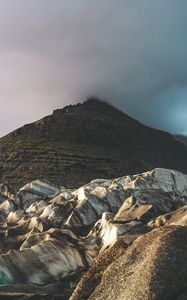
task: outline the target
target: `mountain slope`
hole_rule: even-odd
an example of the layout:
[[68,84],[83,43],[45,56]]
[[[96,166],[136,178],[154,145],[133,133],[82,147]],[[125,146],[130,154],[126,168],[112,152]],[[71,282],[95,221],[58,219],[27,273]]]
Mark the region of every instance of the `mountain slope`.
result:
[[167,133],[147,127],[143,125],[107,103],[91,98],[82,104],[72,105],[54,111],[53,114],[31,124],[26,125],[18,129],[6,136],[0,139],[0,180],[4,181],[19,187],[25,183],[36,178],[41,179],[45,179],[57,184],[63,184],[66,186],[77,186],[95,178],[101,177],[110,178],[130,173],[136,173],[157,167],[172,168],[187,173],[187,150],[185,146],[173,139],[173,137]]
[[187,146],[187,136],[183,135],[174,135],[174,138],[182,143],[186,146]]

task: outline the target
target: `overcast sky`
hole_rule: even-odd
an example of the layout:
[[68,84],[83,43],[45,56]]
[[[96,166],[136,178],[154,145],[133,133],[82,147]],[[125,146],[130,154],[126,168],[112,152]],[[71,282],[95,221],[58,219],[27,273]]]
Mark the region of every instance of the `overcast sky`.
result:
[[0,136],[24,124],[35,120],[51,113],[55,108],[59,108],[69,103],[75,103],[82,100],[91,95],[97,96],[109,101],[123,110],[146,124],[172,132],[187,134],[187,0],[181,0],[50,0],[0,0],[0,107],[1,111],[0,124]]

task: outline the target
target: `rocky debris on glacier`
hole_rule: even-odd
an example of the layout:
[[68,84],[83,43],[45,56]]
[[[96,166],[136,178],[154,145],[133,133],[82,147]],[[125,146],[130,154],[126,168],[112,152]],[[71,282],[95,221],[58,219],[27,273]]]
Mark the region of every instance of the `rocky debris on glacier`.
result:
[[[32,285],[36,295],[55,295],[66,297],[62,299],[69,299],[71,293],[81,276],[89,269],[73,294],[72,299],[95,299],[102,299],[100,289],[106,289],[100,283],[103,275],[105,276],[115,260],[126,254],[137,241],[145,236],[145,252],[155,247],[152,235],[164,241],[166,235],[168,239],[178,230],[170,231],[167,226],[187,226],[187,176],[177,171],[165,169],[155,169],[145,173],[117,178],[113,180],[97,179],[75,190],[62,187],[57,187],[49,183],[37,180],[26,185],[16,193],[9,187],[5,185],[0,185],[0,194],[1,198],[0,209],[0,299],[14,286],[16,291],[23,293],[28,285],[28,294]],[[129,293],[127,288],[127,294],[117,293],[115,298],[112,292],[109,299],[131,299],[156,299],[149,293],[144,297],[139,290],[139,298]],[[138,252],[137,260],[132,264],[138,277],[132,277],[132,286],[130,287],[131,279],[127,280],[130,291],[140,274],[139,259],[142,254]],[[86,279],[99,267],[98,278],[93,276],[93,282]],[[153,282],[153,278],[147,281],[146,292],[150,288],[147,282]],[[118,266],[120,274],[124,272],[121,268],[121,262]],[[59,283],[61,283],[61,288],[51,288]],[[122,277],[125,283],[128,271]],[[142,260],[148,266],[150,261]],[[103,258],[103,266],[98,266]],[[90,285],[96,288],[95,292],[91,289]],[[148,244],[148,237],[150,237],[150,248]],[[169,277],[165,277],[166,284]],[[126,290],[126,282],[123,286]],[[171,268],[170,264],[165,266]]]
[[171,226],[156,230],[138,237],[128,248],[122,245],[122,241],[113,247],[112,251],[106,251],[98,257],[88,272],[84,275],[70,299],[73,300],[116,300],[114,299],[147,300],[151,299],[160,300],[182,300],[187,299],[187,262],[186,258],[187,248],[187,227]]
[[44,233],[36,233],[29,236],[24,241],[20,248],[20,251],[11,250],[0,257],[1,283],[24,283],[42,286],[74,274],[79,271],[80,272],[93,263],[94,259],[98,252],[99,246],[96,239],[92,238],[88,238],[85,240],[79,239],[69,230],[51,229]]
[[159,216],[150,222],[149,221],[149,226],[157,227],[166,226],[178,225],[183,226],[187,226],[187,205],[185,205],[173,212],[172,212],[162,215]]
[[20,208],[24,209],[24,210],[28,208],[31,204],[43,199],[45,200],[49,200],[55,197],[60,194],[61,190],[61,189],[54,186],[46,182],[42,182],[42,181],[37,180],[27,184],[20,189],[16,195],[15,200],[15,202],[18,206]]

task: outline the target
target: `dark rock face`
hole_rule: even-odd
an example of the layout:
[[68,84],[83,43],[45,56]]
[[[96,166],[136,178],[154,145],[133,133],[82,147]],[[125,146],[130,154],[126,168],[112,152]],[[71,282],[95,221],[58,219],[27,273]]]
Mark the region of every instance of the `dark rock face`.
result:
[[0,180],[10,184],[19,188],[26,183],[35,179],[46,180],[58,185],[62,184],[67,187],[77,187],[86,183],[95,178],[112,178],[126,174],[133,174],[157,167],[170,168],[179,170],[187,174],[187,148],[170,135],[164,132],[146,127],[110,105],[95,99],[90,99],[83,104],[71,105],[62,109],[55,110],[53,114],[31,124],[26,125],[19,129],[0,139]]
[[186,282],[187,270],[186,258],[187,244],[187,176],[177,171],[159,168],[140,174],[120,177],[113,180],[109,179],[97,179],[77,189],[67,189],[62,186],[56,186],[44,181],[37,180],[25,185],[15,193],[12,188],[3,183],[0,187],[0,299],[69,299],[73,300],[100,299],[151,300],[186,299],[187,293],[187,286]]

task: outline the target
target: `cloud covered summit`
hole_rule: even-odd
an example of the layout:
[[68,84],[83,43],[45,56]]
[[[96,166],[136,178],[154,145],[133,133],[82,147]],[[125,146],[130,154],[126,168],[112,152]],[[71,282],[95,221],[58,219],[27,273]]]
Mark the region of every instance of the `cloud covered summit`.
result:
[[79,100],[84,100],[87,96],[94,95],[109,101],[134,117],[151,126],[177,133],[187,133],[186,123],[187,109],[187,25],[187,2],[183,0],[179,3],[174,0],[149,0],[135,1],[123,0],[97,0],[93,1],[81,0],[36,0],[29,1],[19,0],[0,0],[0,93],[1,105],[0,136],[18,127],[50,113],[54,109]]

